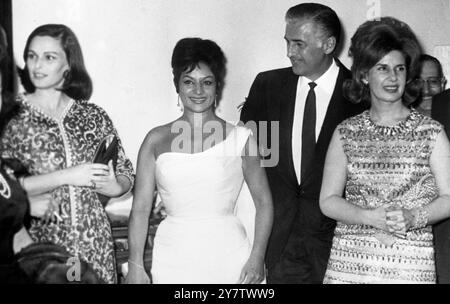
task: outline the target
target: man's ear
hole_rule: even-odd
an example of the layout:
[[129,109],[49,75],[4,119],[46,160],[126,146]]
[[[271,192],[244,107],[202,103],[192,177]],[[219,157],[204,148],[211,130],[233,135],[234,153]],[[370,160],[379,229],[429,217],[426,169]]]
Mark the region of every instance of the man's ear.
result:
[[327,38],[326,38],[322,47],[325,54],[329,55],[330,54],[335,50],[337,42],[335,37],[331,36]]

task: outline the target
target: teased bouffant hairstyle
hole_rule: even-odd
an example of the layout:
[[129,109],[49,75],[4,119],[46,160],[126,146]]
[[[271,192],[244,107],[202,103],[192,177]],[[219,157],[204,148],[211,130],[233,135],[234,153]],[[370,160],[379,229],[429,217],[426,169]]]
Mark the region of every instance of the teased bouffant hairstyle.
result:
[[305,18],[311,20],[320,27],[328,37],[335,37],[336,41],[336,45],[338,45],[340,40],[341,32],[341,25],[338,17],[335,11],[329,7],[321,4],[315,3],[302,3],[297,5],[290,8],[287,12],[285,18],[287,21],[292,20],[296,20]]
[[416,100],[420,90],[420,87],[414,80],[420,72],[419,58],[421,53],[421,47],[415,35],[407,24],[391,17],[383,17],[377,20],[367,21],[361,25],[351,39],[351,45],[349,51],[349,55],[353,60],[351,71],[353,79],[345,81],[344,86],[344,94],[350,100],[356,103],[362,102],[370,105],[370,88],[361,81],[369,70],[388,53],[395,50],[401,52],[405,58],[407,73],[407,82],[403,99],[404,104],[409,104]]
[[224,86],[224,82],[226,71],[226,58],[220,47],[213,41],[199,38],[198,38],[184,38],[177,42],[173,52],[171,63],[173,75],[174,76],[173,80],[177,92],[179,92],[179,81],[182,73],[184,72],[188,73],[194,70],[198,65],[201,62],[207,65],[211,70],[216,80],[217,85],[216,90],[219,100]]
[[[23,58],[26,63],[31,41],[37,36],[47,36],[52,37],[60,41],[62,48],[66,55],[70,71],[66,75],[61,91],[71,98],[78,100],[89,100],[92,94],[93,87],[91,79],[85,67],[81,47],[73,31],[67,26],[60,24],[46,24],[35,29],[30,35],[27,40],[23,54]],[[25,89],[28,93],[32,93],[35,91],[35,87],[31,81],[29,76],[29,72],[26,64],[24,68],[20,73],[22,84]]]

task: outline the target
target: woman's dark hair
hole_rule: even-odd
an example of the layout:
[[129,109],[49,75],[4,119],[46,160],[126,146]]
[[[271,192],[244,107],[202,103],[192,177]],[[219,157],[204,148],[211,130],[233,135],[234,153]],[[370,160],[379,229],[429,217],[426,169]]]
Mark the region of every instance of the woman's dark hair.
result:
[[219,102],[222,92],[226,71],[226,58],[220,47],[213,41],[196,38],[184,38],[177,42],[173,52],[171,63],[173,75],[174,76],[173,80],[177,92],[179,92],[179,81],[182,73],[184,72],[188,73],[195,69],[201,62],[206,64],[211,70],[217,82],[216,90],[217,94],[217,99]]
[[0,26],[0,64],[1,92],[0,90],[1,97],[0,126],[0,133],[11,117],[17,113],[19,109],[19,105],[15,101],[16,88],[15,73],[15,67],[13,57],[10,53],[10,49],[8,47],[8,41],[5,30]]
[[370,88],[361,81],[370,69],[387,54],[392,51],[398,51],[402,53],[405,58],[407,73],[407,81],[403,98],[404,104],[409,104],[416,100],[420,90],[420,87],[414,80],[420,72],[419,58],[421,53],[421,47],[415,35],[407,24],[391,17],[383,17],[378,20],[367,21],[361,25],[351,39],[351,45],[349,51],[349,56],[353,58],[353,62],[351,70],[353,79],[345,81],[344,86],[344,94],[350,100],[356,103],[362,102],[370,104]]
[[[37,36],[48,36],[59,40],[66,55],[69,68],[69,72],[65,75],[65,79],[61,91],[71,98],[78,100],[87,100],[91,97],[93,88],[91,79],[85,67],[82,53],[80,45],[73,31],[65,25],[59,24],[47,24],[38,27],[31,33],[27,40],[23,55],[24,62],[26,62],[31,41]],[[24,69],[20,73],[23,86],[28,93],[32,93],[35,91],[35,87],[31,81],[29,76],[29,72],[26,63]]]

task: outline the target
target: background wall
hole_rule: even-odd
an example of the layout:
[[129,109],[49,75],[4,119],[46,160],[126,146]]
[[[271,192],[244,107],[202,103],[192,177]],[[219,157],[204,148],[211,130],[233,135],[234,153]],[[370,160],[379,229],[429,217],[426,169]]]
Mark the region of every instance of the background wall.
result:
[[[23,67],[22,54],[26,38],[35,27],[45,23],[64,23],[73,29],[80,40],[88,69],[94,82],[94,93],[91,101],[105,108],[112,118],[124,143],[127,154],[135,166],[140,143],[151,128],[175,119],[180,113],[177,107],[177,96],[173,85],[170,64],[171,53],[176,42],[183,37],[196,36],[215,40],[223,49],[228,59],[228,69],[227,82],[218,114],[228,120],[237,121],[239,117],[237,106],[244,101],[254,78],[259,71],[291,65],[286,57],[284,37],[284,15],[287,9],[302,1],[294,0],[91,0],[13,0],[14,45],[17,63]],[[408,23],[413,29],[423,44],[426,52],[437,56],[444,62],[446,75],[450,80],[450,0],[321,0],[317,1],[335,9],[343,24],[345,30],[343,50],[340,55],[344,64],[350,68],[351,62],[347,55],[349,40],[358,26],[367,19],[377,16],[394,16]]]

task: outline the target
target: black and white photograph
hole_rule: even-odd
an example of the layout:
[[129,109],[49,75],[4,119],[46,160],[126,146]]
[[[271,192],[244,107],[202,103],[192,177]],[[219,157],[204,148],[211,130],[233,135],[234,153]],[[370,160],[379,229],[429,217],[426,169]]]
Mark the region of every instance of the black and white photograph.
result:
[[450,0],[318,0],[314,2],[282,0],[0,0],[0,284],[155,284],[170,284],[165,296],[176,303],[188,300],[211,303],[219,300],[280,303],[284,285],[313,284],[450,284],[450,84]]

